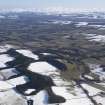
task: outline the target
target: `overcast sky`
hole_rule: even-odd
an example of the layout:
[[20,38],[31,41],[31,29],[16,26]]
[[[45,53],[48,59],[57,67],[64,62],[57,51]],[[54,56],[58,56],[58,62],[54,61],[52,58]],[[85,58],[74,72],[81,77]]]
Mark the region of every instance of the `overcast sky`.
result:
[[0,0],[0,9],[14,9],[18,8],[29,9],[33,8],[38,9],[53,8],[57,8],[59,9],[66,8],[80,10],[94,10],[92,9],[99,10],[105,10],[105,0]]

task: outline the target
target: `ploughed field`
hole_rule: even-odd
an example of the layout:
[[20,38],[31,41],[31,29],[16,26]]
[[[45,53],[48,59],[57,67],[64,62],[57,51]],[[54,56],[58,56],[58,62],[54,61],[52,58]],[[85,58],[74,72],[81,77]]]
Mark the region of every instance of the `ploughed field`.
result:
[[65,14],[47,14],[41,13],[23,12],[21,13],[0,13],[0,105],[85,105],[83,104],[90,105],[105,105],[105,46],[105,13],[81,13],[75,14],[77,13]]

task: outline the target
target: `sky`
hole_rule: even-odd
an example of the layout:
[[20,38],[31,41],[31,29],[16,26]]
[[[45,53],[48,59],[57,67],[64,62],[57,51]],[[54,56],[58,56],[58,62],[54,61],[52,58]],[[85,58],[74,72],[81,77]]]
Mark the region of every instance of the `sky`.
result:
[[69,10],[67,9],[76,10],[105,10],[105,0],[0,0],[0,9],[15,9],[19,8],[24,9],[31,9],[35,8],[36,9],[41,9],[39,10],[44,9],[50,9],[57,10],[55,9],[64,10]]

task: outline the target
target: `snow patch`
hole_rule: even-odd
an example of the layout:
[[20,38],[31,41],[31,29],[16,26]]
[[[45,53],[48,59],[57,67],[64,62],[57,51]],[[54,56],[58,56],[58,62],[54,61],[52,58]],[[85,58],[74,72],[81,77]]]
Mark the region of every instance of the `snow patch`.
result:
[[73,23],[71,22],[73,21],[68,21],[59,20],[55,21],[50,22],[54,24],[58,24],[65,25]]
[[36,90],[34,89],[28,89],[24,92],[27,94],[31,94],[30,93]]
[[10,69],[1,70],[0,73],[0,78],[2,75],[2,79],[0,80],[6,80],[10,78],[12,76],[14,76],[20,73],[14,68],[10,68]]
[[13,88],[14,86],[4,81],[0,81],[0,92],[8,90]]
[[0,68],[5,67],[6,67],[6,64],[5,63],[13,60],[15,58],[8,56],[10,55],[5,54],[1,54],[3,55],[0,55]]
[[10,84],[15,87],[18,85],[24,84],[28,82],[28,77],[24,76],[21,76],[19,77],[7,80],[6,82]]
[[42,74],[48,75],[52,73],[52,72],[56,72],[57,70],[58,69],[46,62],[34,62],[36,63],[31,63],[28,68],[29,71],[30,69],[30,71]]
[[[26,102],[27,101],[23,98],[25,97],[23,97],[19,94],[14,91],[15,90],[10,89],[10,90],[2,92],[0,92],[0,105],[27,105]],[[1,86],[1,85],[0,84],[0,86]]]
[[34,59],[37,60],[39,59],[39,57],[31,52],[30,50],[16,50],[18,53],[23,54],[23,55]]
[[91,86],[87,84],[81,84],[83,88],[87,90],[88,91],[90,96],[92,96],[96,95],[101,92],[103,92],[101,90]]
[[84,75],[84,77],[89,78],[87,79],[93,80],[94,78],[93,77],[88,75]]
[[53,55],[50,53],[40,53],[46,56],[47,55]]
[[13,48],[13,46],[11,45],[5,44],[7,45],[1,46],[0,47],[0,53],[4,53],[5,52],[11,48]]
[[78,27],[85,26],[89,24],[86,22],[79,22],[75,25]]
[[29,96],[26,98],[31,99],[34,101],[34,105],[48,105],[48,95],[47,91],[44,90],[40,91],[37,95],[33,96]]
[[86,38],[90,41],[103,42],[105,42],[105,35],[101,35],[93,34],[86,34]]
[[76,87],[74,88],[73,92],[75,92],[75,95],[71,92],[68,91],[67,88],[63,87],[52,87],[53,92],[57,95],[59,95],[65,97],[66,101],[66,102],[59,105],[63,105],[80,105],[78,104],[83,105],[85,104],[86,105],[93,105],[89,99],[88,99],[86,95],[80,88]]
[[101,65],[93,64],[89,64],[90,69],[92,73],[97,74],[95,75],[99,76],[100,81],[101,80],[105,80],[105,72],[104,72],[102,67],[99,66]]
[[100,28],[105,28],[105,25],[88,25],[89,27]]
[[105,105],[105,97],[97,96],[94,97],[94,98],[99,105]]

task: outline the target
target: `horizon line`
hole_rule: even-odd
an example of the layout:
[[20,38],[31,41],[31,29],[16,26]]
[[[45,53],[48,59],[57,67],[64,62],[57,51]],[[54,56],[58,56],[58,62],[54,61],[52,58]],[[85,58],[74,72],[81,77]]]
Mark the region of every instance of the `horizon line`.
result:
[[105,9],[99,9],[101,10],[97,9],[93,8],[95,9],[81,9],[67,8],[62,8],[56,7],[58,8],[55,7],[53,8],[43,8],[39,9],[35,8],[13,8],[9,9],[5,8],[4,9],[0,9],[0,12],[48,12],[55,13],[53,12],[58,13],[65,13],[78,12],[105,12]]

